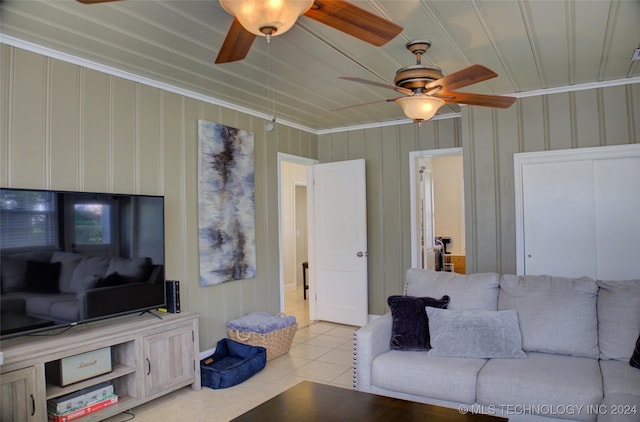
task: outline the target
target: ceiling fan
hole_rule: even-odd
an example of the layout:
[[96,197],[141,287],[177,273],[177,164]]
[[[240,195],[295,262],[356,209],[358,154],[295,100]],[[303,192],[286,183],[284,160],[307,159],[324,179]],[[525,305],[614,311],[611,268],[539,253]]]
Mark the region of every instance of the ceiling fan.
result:
[[[445,76],[439,68],[421,63],[421,58],[431,45],[428,41],[418,40],[406,44],[407,49],[416,56],[416,64],[400,68],[396,73],[394,80],[395,85],[391,85],[354,77],[339,77],[342,79],[394,90],[406,95],[402,97],[381,100],[388,102],[396,102],[407,116],[417,122],[431,119],[442,105],[446,103],[453,103],[502,108],[508,108],[516,101],[516,97],[500,96],[458,92],[454,90],[497,77],[496,73],[481,65],[476,64]],[[347,106],[333,111],[341,110],[355,106]],[[358,105],[372,104],[371,102]]]
[[[272,37],[283,34],[295,24],[299,16],[303,15],[317,21],[376,46],[383,45],[398,35],[404,28],[343,0],[219,0],[222,7],[234,17],[233,21],[215,61],[216,64],[238,61],[244,59],[248,53],[256,36]],[[120,0],[77,0],[78,2],[88,4],[116,1]]]

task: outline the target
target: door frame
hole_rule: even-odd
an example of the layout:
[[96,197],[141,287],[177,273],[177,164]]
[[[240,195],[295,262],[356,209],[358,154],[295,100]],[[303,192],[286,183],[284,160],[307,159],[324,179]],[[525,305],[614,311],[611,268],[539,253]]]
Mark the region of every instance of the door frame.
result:
[[[284,267],[283,244],[283,240],[281,234],[281,230],[283,225],[282,218],[282,212],[281,208],[282,202],[281,171],[282,163],[286,162],[303,165],[309,167],[319,163],[318,159],[313,159],[280,152],[277,152],[277,162],[278,198],[278,239],[279,271],[279,286],[280,312],[285,312],[285,304]],[[311,181],[307,179],[307,195],[309,195],[310,188],[312,185]],[[308,220],[306,225],[310,225],[312,221]]]
[[416,158],[429,158],[451,156],[463,156],[463,151],[462,147],[448,148],[430,150],[414,151],[409,152],[409,168],[410,210],[411,232],[411,268],[419,268],[420,252],[416,242],[415,235],[418,229],[418,216],[416,210],[417,203],[416,194]]

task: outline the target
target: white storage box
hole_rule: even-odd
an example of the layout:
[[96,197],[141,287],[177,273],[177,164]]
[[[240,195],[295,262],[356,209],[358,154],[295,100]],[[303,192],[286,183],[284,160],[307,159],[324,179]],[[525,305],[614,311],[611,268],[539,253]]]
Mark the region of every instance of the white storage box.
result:
[[103,374],[111,372],[112,368],[111,357],[111,348],[107,347],[76,355],[67,357],[60,360],[49,362],[45,366],[47,381],[50,383],[64,387],[64,386]]

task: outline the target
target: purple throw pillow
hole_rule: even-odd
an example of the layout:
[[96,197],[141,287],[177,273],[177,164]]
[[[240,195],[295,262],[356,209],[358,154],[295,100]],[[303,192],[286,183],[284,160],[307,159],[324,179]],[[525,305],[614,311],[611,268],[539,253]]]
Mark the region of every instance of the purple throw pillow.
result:
[[640,336],[639,336],[636,342],[635,350],[634,351],[630,359],[629,364],[634,367],[640,369]]
[[450,300],[449,296],[445,295],[440,299],[436,299],[428,297],[416,297],[399,295],[389,296],[387,302],[391,310],[392,318],[392,332],[390,346],[392,350],[428,350],[431,348],[430,344],[428,319],[425,307],[429,306],[444,309],[446,309]]

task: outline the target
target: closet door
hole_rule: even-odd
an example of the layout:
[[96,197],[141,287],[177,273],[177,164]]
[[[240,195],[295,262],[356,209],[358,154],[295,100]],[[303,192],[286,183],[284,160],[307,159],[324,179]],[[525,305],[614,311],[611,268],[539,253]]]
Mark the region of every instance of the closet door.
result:
[[590,160],[577,162],[564,162],[544,163],[528,165],[523,168],[523,197],[525,274],[546,274],[570,277],[586,275],[593,276],[596,272],[596,254],[595,241],[596,235],[592,228],[595,224],[594,199],[592,177],[592,166]]
[[593,164],[594,174],[595,215],[597,262],[597,279],[635,279],[640,278],[640,157],[625,157],[621,158],[602,160],[595,160]]
[[515,168],[517,273],[522,274],[544,274],[569,277],[588,276],[595,279],[640,279],[640,218],[637,211],[640,207],[640,144],[621,146],[516,154],[514,160]]

